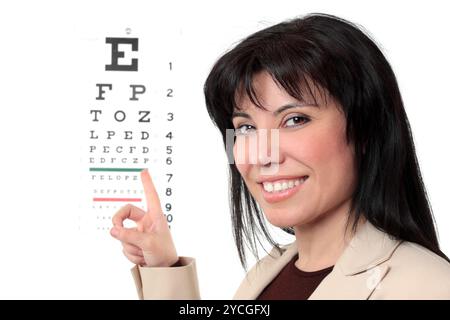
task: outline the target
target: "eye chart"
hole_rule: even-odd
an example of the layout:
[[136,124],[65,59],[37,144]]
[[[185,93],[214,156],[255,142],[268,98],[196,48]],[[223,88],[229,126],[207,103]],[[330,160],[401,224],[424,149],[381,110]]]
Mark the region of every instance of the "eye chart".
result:
[[86,76],[82,91],[84,104],[83,141],[80,152],[83,171],[79,223],[80,230],[91,232],[107,232],[112,226],[111,219],[115,212],[128,203],[132,204],[144,210],[147,209],[139,172],[148,167],[158,192],[163,211],[170,226],[174,220],[176,208],[174,201],[176,174],[177,109],[179,108],[179,100],[177,96],[177,70],[176,47],[181,30],[176,28],[166,29],[162,32],[154,28],[142,29],[132,24],[105,29],[84,31],[82,40],[88,63],[84,72]]

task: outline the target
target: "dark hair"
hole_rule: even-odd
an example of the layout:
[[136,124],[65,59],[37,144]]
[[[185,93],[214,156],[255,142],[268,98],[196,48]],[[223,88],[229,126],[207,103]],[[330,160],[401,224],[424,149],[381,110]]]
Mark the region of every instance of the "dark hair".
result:
[[[222,56],[214,65],[204,85],[205,100],[209,115],[222,134],[226,147],[226,129],[234,128],[230,117],[234,109],[239,109],[235,94],[244,88],[247,95],[256,106],[261,107],[254,98],[255,94],[252,83],[253,76],[264,70],[293,97],[304,101],[302,87],[310,88],[309,79],[315,87],[326,91],[339,103],[346,118],[346,141],[354,143],[357,183],[352,198],[350,214],[354,215],[353,232],[356,228],[358,220],[363,216],[376,227],[398,239],[414,242],[423,246],[449,261],[439,247],[431,208],[422,179],[409,123],[403,104],[396,78],[388,62],[373,40],[355,24],[333,15],[313,13],[277,24],[250,35]],[[235,164],[230,163],[231,213],[234,238],[242,265],[246,269],[246,255],[243,245],[245,241],[257,259],[256,240],[261,244],[260,237],[261,232],[272,245],[280,249],[268,232],[260,208],[248,190]],[[293,228],[281,228],[292,235]]]

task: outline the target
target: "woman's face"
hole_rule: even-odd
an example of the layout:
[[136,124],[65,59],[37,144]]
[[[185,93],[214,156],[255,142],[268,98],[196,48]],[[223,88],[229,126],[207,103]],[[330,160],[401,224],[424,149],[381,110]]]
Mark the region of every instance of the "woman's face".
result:
[[[347,144],[345,134],[346,120],[333,99],[327,97],[327,106],[318,91],[314,92],[318,106],[314,105],[314,100],[305,96],[305,102],[300,102],[288,94],[282,87],[278,87],[269,74],[263,72],[255,75],[253,84],[260,102],[267,110],[260,109],[253,105],[247,95],[239,101],[240,110],[235,110],[232,121],[237,135],[233,150],[235,163],[249,190],[262,209],[269,222],[278,227],[299,226],[310,222],[341,207],[351,199],[356,179],[355,174],[353,146]],[[280,112],[275,112],[287,104],[295,105]],[[270,129],[278,129],[278,147],[276,141],[276,132]],[[275,156],[278,150],[278,160]]]

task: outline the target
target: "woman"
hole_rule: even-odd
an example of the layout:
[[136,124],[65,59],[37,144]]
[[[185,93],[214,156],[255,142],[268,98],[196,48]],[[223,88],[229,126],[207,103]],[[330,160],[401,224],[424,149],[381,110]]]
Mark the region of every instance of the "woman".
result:
[[[218,60],[207,78],[204,89],[208,112],[222,134],[225,147],[230,144],[229,128],[234,130],[230,162],[234,237],[242,265],[246,267],[244,241],[257,258],[256,246],[261,232],[274,248],[250,270],[235,294],[235,299],[450,299],[450,261],[439,247],[431,210],[421,177],[409,124],[395,76],[389,64],[374,42],[352,23],[334,16],[322,14],[311,14],[266,28],[248,37]],[[149,173],[143,170],[142,178],[149,208],[147,213],[131,205],[125,206],[114,215],[111,234],[123,243],[125,255],[137,265],[133,272],[140,297],[151,299],[195,299],[200,297],[194,258],[178,256]],[[296,241],[282,248],[271,238],[264,225],[264,216],[272,224],[296,236]],[[127,229],[122,226],[125,219],[137,221],[138,229]]]

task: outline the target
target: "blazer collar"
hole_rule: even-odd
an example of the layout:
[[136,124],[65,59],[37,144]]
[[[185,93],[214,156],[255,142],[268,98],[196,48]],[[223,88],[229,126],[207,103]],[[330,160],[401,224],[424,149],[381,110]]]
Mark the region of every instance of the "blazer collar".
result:
[[[369,297],[378,284],[389,271],[389,265],[382,263],[388,260],[401,241],[394,239],[367,221],[360,225],[352,239],[337,261],[332,272],[325,277],[309,299],[365,299]],[[255,299],[262,291],[278,274],[283,268],[295,255],[298,251],[296,240],[292,243],[283,247],[281,257],[277,250],[273,249],[267,257],[259,262],[254,267],[247,275],[233,298],[238,299]]]
[[366,221],[358,230],[342,254],[337,261],[332,272],[325,277],[309,298],[310,300],[325,299],[368,299],[389,271],[390,267],[388,261],[397,247],[403,242],[394,238],[374,226],[370,222]]
[[382,263],[390,258],[393,252],[400,243],[401,241],[397,240],[386,233],[378,229],[373,225],[367,221],[361,226],[361,230],[355,234],[351,241],[338,260],[335,265],[339,267],[344,275],[348,276],[356,274],[367,270]]

